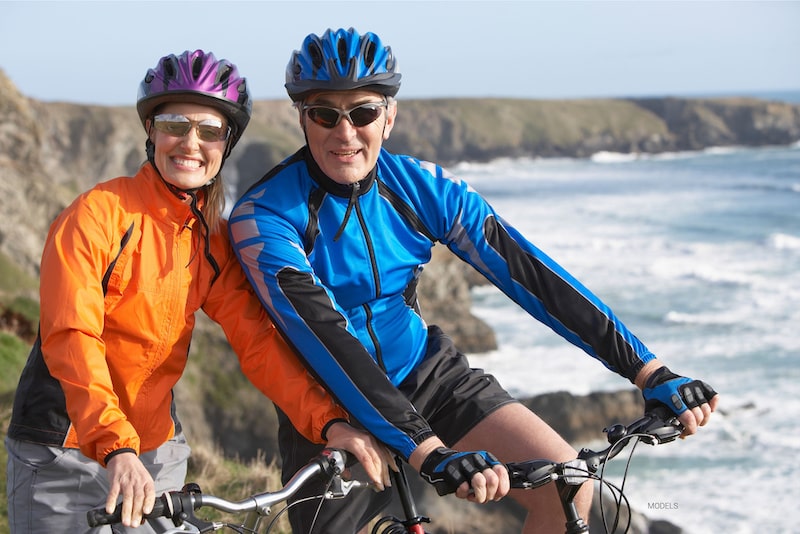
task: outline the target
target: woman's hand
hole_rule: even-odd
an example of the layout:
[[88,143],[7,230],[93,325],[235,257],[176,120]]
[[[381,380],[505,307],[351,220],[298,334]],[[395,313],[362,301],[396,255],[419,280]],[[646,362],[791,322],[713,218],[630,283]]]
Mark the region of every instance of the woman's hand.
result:
[[393,454],[369,434],[356,429],[345,422],[339,422],[330,426],[327,431],[327,447],[343,449],[353,454],[365,470],[372,483],[381,491],[387,487],[391,487],[391,481],[389,475],[389,468],[397,470]]
[[155,491],[153,479],[136,454],[132,452],[123,452],[113,456],[108,462],[106,467],[110,488],[106,504],[106,513],[113,513],[119,496],[122,495],[121,523],[127,527],[137,527],[142,524],[144,514],[151,513],[155,502]]

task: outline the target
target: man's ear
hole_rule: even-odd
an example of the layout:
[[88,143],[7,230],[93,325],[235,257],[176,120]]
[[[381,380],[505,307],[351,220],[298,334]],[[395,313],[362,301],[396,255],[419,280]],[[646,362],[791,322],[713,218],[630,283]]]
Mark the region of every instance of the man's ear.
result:
[[393,99],[388,103],[386,110],[386,122],[383,133],[383,139],[384,141],[388,139],[393,128],[396,120],[397,110],[397,101]]

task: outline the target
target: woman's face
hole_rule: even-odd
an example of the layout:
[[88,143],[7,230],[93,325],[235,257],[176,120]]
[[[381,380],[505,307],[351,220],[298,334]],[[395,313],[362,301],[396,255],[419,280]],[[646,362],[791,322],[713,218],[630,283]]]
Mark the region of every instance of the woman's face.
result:
[[155,147],[154,162],[164,180],[178,188],[186,190],[202,187],[217,176],[222,165],[228,129],[227,120],[223,114],[211,107],[190,103],[169,103],[160,108],[154,118],[148,121],[147,130]]

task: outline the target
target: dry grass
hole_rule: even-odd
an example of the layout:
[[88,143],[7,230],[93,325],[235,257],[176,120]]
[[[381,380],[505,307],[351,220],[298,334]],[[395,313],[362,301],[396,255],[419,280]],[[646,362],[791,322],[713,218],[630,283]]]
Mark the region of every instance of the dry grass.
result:
[[[269,465],[262,456],[245,463],[224,459],[222,452],[218,450],[213,450],[205,446],[193,447],[186,481],[199,483],[203,493],[210,494],[232,501],[241,501],[252,495],[268,491],[276,491],[282,487],[279,467],[273,463]],[[285,514],[281,514],[284,505],[276,505],[269,516],[262,521],[262,529],[276,517],[280,516],[270,532],[276,534],[292,534]],[[196,513],[197,517],[235,523],[241,523],[246,518],[221,513],[211,510],[202,509]]]

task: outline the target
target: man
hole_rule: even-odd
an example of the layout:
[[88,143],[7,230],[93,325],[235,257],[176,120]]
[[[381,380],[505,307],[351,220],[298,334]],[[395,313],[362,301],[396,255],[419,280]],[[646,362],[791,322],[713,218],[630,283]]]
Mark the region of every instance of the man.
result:
[[[381,147],[395,124],[400,76],[393,53],[373,34],[360,35],[352,29],[309,35],[290,60],[286,73],[286,88],[297,108],[307,145],[271,171],[239,200],[231,215],[232,242],[245,271],[277,325],[317,377],[357,421],[434,483],[441,494],[452,492],[480,503],[503,497],[508,490],[507,475],[486,450],[504,462],[543,457],[559,461],[575,458],[576,451],[534,414],[512,398],[491,376],[472,368],[441,329],[426,324],[416,304],[415,284],[437,241],[485,275],[530,314],[641,388],[648,403],[664,401],[679,415],[687,436],[706,423],[718,400],[713,389],[704,383],[670,373],[598,298],[500,218],[474,190],[437,165],[388,152]],[[563,532],[564,520],[553,486],[513,495],[529,510],[524,532]],[[379,504],[348,501],[321,510],[330,531],[353,531],[364,526]],[[281,437],[285,476],[304,463],[314,450],[283,418]],[[584,485],[577,502],[585,518],[591,501],[591,485]],[[302,510],[291,518],[296,532],[303,531]],[[455,451],[480,451],[459,457]]]

